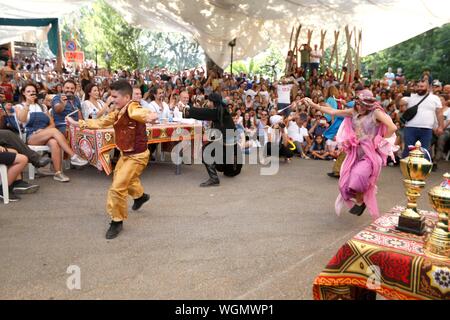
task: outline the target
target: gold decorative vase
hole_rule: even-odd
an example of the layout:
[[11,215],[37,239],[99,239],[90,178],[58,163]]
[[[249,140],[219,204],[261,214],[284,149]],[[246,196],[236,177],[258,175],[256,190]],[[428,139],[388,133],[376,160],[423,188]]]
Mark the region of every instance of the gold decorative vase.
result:
[[432,168],[432,163],[425,158],[425,154],[421,150],[421,144],[418,140],[415,145],[415,149],[411,150],[408,157],[400,160],[400,166],[402,174],[405,179],[403,180],[406,191],[406,195],[408,200],[407,209],[401,213],[397,229],[401,231],[421,235],[424,233],[425,224],[424,217],[422,217],[417,209],[417,199],[421,196],[420,192],[426,185],[425,180],[430,173]]
[[425,254],[431,257],[443,260],[450,260],[450,234],[449,225],[450,203],[450,174],[446,173],[444,176],[445,180],[438,186],[429,191],[429,199],[434,209],[439,215],[438,221],[435,227],[425,242],[424,249]]

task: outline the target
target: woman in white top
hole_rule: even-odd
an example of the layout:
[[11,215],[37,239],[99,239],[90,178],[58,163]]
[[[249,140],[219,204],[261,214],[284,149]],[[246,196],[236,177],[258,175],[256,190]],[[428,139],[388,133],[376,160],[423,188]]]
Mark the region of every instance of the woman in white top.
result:
[[85,89],[85,94],[86,100],[82,101],[81,107],[83,118],[86,120],[90,118],[99,118],[104,115],[110,112],[111,104],[112,101],[109,98],[105,104],[100,98],[100,93],[99,89],[97,85],[89,82]]
[[61,182],[66,182],[71,180],[61,172],[62,164],[62,156],[61,149],[70,156],[72,165],[83,166],[89,162],[76,155],[68,144],[63,134],[56,128],[53,120],[49,114],[46,106],[37,104],[37,87],[32,83],[25,85],[21,93],[23,102],[15,107],[18,121],[24,124],[25,128],[27,144],[32,145],[48,145],[50,148],[52,161],[56,172],[54,179]]

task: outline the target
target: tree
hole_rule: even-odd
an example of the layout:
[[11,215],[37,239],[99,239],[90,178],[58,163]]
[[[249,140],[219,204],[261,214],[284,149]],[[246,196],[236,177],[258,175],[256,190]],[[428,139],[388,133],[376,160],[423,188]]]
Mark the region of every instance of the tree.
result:
[[363,63],[370,69],[374,70],[375,78],[382,78],[389,66],[395,69],[400,67],[408,79],[419,79],[425,69],[429,69],[432,73],[434,79],[438,79],[446,83],[450,83],[450,66],[449,62],[450,42],[450,23],[438,28],[436,28],[389,48],[363,58]]
[[198,44],[190,38],[178,33],[171,33],[153,32],[131,26],[109,5],[103,0],[98,0],[88,7],[82,9],[79,13],[64,20],[62,24],[62,36],[63,42],[76,37],[79,45],[84,52],[86,58],[94,60],[97,51],[99,65],[106,66],[105,55],[111,53],[111,67],[115,69],[126,68],[135,69],[156,66],[164,66],[174,70],[180,70],[200,66],[204,60],[203,52]]

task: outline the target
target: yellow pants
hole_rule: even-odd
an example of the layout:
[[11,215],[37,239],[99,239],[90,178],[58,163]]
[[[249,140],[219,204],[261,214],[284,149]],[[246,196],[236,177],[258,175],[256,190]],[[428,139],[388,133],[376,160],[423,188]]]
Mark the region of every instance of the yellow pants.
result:
[[127,219],[128,215],[127,208],[128,204],[127,200],[128,194],[134,199],[140,198],[143,195],[144,191],[139,178],[141,174],[147,165],[150,153],[147,149],[145,152],[128,156],[121,154],[121,156],[115,167],[114,172],[113,181],[108,193],[107,200],[107,211],[113,221],[119,222]]

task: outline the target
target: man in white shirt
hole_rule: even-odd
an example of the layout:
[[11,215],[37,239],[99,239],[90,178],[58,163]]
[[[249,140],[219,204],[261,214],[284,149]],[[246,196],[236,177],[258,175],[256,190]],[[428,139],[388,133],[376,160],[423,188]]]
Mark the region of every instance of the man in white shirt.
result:
[[297,96],[296,95],[298,88],[298,83],[295,79],[291,78],[289,79],[289,83],[285,78],[281,80],[281,84],[276,82],[274,84],[277,90],[278,99],[277,103],[278,111],[282,111],[282,115],[283,113],[287,117],[291,111],[290,108],[286,108],[291,104],[291,92],[293,89],[293,96]]
[[180,94],[180,100],[178,104],[178,106],[175,106],[174,111],[174,118],[177,119],[182,119],[183,117],[183,113],[179,110],[184,110],[185,107],[189,105],[189,93],[186,91],[182,91]]
[[159,119],[168,119],[169,117],[170,110],[169,106],[164,100],[164,91],[161,87],[157,87],[152,89],[155,100],[152,101],[149,105],[149,109],[154,112],[158,114]]
[[140,88],[138,87],[134,87],[133,89],[132,100],[140,103],[140,104],[143,108],[150,109],[148,102],[142,99],[142,93]]
[[388,69],[388,73],[387,71],[384,76],[384,80],[388,81],[389,88],[392,84],[392,83],[395,79],[395,75],[392,71],[392,69],[390,66]]
[[315,69],[318,70],[320,65],[320,61],[322,57],[322,53],[320,49],[319,50],[317,44],[314,45],[314,50],[311,51],[310,56],[310,64],[311,70]]
[[[412,94],[408,101],[408,109],[418,104],[423,99],[424,99],[418,107],[417,114],[411,120],[406,122],[404,130],[404,138],[405,148],[403,151],[402,157],[404,158],[408,156],[409,152],[408,146],[415,146],[416,141],[420,141],[423,148],[427,149],[430,153],[430,148],[434,125],[437,117],[438,127],[436,130],[436,135],[440,136],[443,132],[444,124],[441,101],[438,97],[429,92],[429,83],[426,81],[421,81],[417,83],[416,90],[416,94]],[[427,154],[427,158],[431,161],[431,160]],[[426,97],[425,99],[426,94],[430,94]]]

